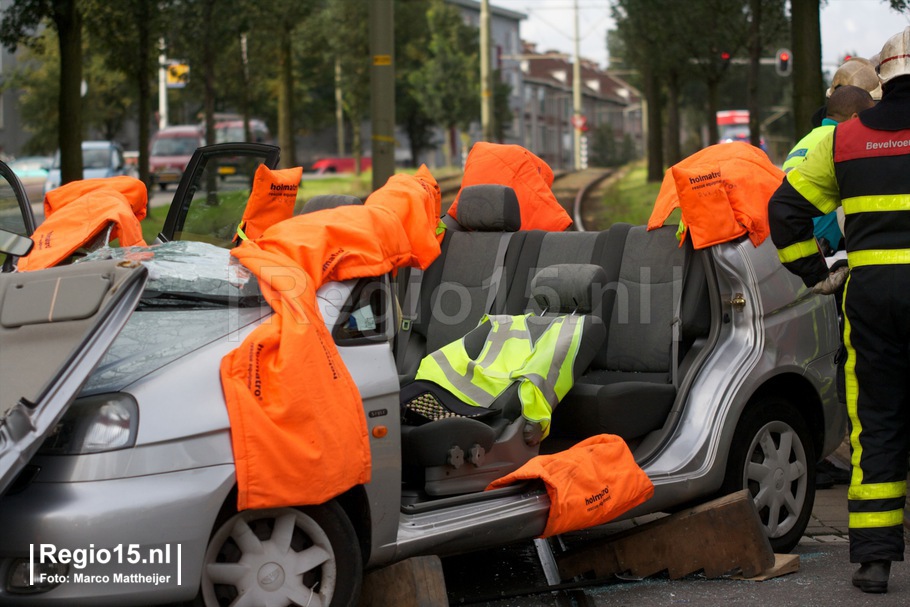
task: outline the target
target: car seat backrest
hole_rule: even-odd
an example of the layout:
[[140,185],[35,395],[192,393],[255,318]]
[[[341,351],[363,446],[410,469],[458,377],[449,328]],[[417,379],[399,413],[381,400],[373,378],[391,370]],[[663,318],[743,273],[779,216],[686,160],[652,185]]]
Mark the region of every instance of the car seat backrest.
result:
[[606,274],[600,266],[589,264],[556,264],[540,269],[531,282],[531,298],[547,315],[560,314],[590,314],[595,306],[595,299],[606,283]]
[[675,237],[675,227],[669,226],[648,232],[645,226],[637,226],[630,229],[624,246],[619,276],[609,322],[604,367],[609,370],[669,374],[672,369],[673,324],[677,319],[686,249],[679,247]]
[[421,319],[418,330],[425,330],[426,352],[431,352],[461,337],[475,327],[484,314],[500,311],[494,304],[503,302],[518,259],[525,232],[518,232],[521,220],[517,197],[510,187],[495,185],[482,185],[464,188],[459,199],[459,223],[465,231],[454,231],[447,234],[446,252],[433,265],[442,264],[437,284],[425,284],[421,286]]
[[301,214],[313,212],[321,210],[351,205],[362,205],[363,201],[359,198],[351,195],[325,194],[312,197],[304,204]]

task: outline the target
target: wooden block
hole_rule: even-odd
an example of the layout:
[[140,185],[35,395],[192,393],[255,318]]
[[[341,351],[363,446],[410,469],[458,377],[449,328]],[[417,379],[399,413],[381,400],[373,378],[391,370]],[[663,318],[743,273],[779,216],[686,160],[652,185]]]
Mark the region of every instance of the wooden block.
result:
[[368,573],[364,577],[359,607],[448,607],[448,600],[445,588],[445,581],[440,559],[436,555],[435,556],[414,557]]
[[775,564],[770,568],[753,577],[745,577],[740,574],[731,576],[733,579],[737,579],[749,581],[763,581],[798,571],[800,562],[799,555],[791,554],[775,554]]
[[746,577],[753,577],[772,567],[776,561],[748,490],[743,490],[625,531],[613,536],[595,540],[556,556],[561,578],[566,581],[587,574],[603,577],[625,572],[637,577],[646,577],[666,570],[673,580],[703,570],[706,577],[716,577],[739,570]]

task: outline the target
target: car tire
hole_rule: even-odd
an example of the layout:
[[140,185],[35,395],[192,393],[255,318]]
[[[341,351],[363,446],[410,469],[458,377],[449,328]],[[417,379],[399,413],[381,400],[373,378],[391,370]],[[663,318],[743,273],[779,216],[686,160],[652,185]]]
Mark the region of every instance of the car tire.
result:
[[[203,566],[200,594],[196,602],[207,607],[217,607],[235,604],[290,606],[318,605],[336,607],[354,607],[357,603],[362,582],[363,568],[360,546],[354,529],[341,507],[335,501],[323,505],[298,508],[283,508],[235,512],[217,525],[208,545]],[[241,594],[249,595],[238,601]]]
[[805,531],[813,508],[815,495],[815,449],[803,417],[793,405],[782,397],[765,397],[753,402],[744,412],[737,426],[729,454],[722,493],[727,494],[744,489],[749,490],[774,553],[788,553],[796,546]]

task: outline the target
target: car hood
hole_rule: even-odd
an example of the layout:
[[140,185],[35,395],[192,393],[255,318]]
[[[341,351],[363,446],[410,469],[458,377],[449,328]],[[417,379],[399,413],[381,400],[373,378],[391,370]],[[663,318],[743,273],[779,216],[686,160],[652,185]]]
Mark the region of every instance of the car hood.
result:
[[90,374],[128,320],[138,302],[148,275],[148,270],[136,262],[110,260],[93,264],[73,265],[33,272],[0,274],[0,383],[3,387],[0,397],[0,496],[4,491],[31,457],[77,395]]

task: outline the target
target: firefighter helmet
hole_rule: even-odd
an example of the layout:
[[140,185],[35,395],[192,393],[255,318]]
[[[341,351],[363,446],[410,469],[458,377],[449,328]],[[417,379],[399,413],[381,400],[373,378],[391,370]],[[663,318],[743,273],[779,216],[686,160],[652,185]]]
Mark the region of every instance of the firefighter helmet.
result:
[[869,92],[873,99],[877,101],[881,99],[882,94],[881,83],[873,65],[869,60],[858,57],[852,57],[840,66],[835,73],[830,86],[825,94],[829,99],[831,95],[838,87],[845,85],[851,85],[859,87]]
[[883,84],[896,77],[910,75],[910,26],[906,26],[903,31],[891,37],[884,45],[880,53],[880,61],[878,69],[881,80]]

